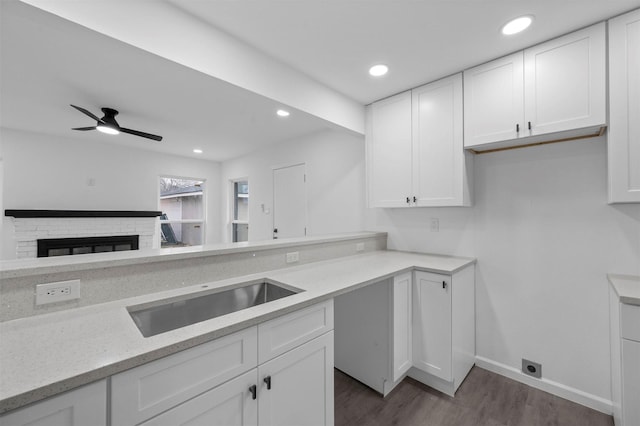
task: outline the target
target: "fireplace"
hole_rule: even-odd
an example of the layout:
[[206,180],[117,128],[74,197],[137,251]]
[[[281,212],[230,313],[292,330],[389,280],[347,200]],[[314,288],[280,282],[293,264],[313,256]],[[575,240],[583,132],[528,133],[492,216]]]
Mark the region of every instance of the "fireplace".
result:
[[[154,242],[158,237],[158,218],[162,213],[158,211],[46,210],[18,210],[6,209],[4,215],[10,217],[13,224],[16,258],[34,258],[38,257],[96,253],[108,251],[137,250],[147,250],[154,247]],[[48,247],[42,248],[42,243]],[[40,242],[42,240],[49,243]]]
[[139,235],[123,235],[119,236],[111,236],[93,237],[71,238],[41,239],[37,239],[37,257],[44,257],[85,254],[107,252],[117,251],[138,250],[139,246]]

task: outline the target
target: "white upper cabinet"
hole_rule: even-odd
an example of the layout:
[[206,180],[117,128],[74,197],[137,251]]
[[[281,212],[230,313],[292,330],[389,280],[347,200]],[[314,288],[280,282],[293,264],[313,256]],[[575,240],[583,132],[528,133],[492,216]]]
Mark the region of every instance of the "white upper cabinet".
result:
[[412,141],[412,165],[413,175],[412,202],[418,206],[453,206],[470,205],[470,198],[467,175],[467,159],[463,144],[463,114],[462,73],[449,77],[412,90]]
[[553,133],[567,130],[600,126],[606,124],[606,47],[605,24],[601,23],[585,29],[528,49],[524,51],[524,62],[525,118],[527,130],[533,135]]
[[369,207],[461,206],[470,204],[468,177],[471,159],[464,151],[463,136],[462,74],[452,76],[374,103],[367,108],[367,142],[369,197]]
[[640,9],[609,20],[609,104],[610,124],[608,138],[609,203],[626,202],[640,202]]
[[606,124],[606,49],[605,24],[601,23],[527,49],[523,52],[499,59],[464,72],[465,84],[465,147],[479,151],[594,135],[599,135]]
[[366,135],[368,160],[369,196],[370,207],[392,207],[409,206],[412,180],[411,160],[412,156],[411,97],[412,92],[408,91],[374,103],[367,108],[367,128]]
[[473,146],[518,138],[524,118],[524,108],[523,53],[519,52],[512,55],[499,59],[464,72],[465,89],[464,94],[464,106],[465,120],[464,124],[465,138],[465,146]]

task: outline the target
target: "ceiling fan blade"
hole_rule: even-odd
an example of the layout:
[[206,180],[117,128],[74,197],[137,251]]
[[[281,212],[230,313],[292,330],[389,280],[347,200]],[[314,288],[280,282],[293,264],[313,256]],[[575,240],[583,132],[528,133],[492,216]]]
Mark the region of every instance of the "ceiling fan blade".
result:
[[90,127],[86,127],[76,128],[72,128],[72,130],[86,131],[90,130],[94,130],[97,128],[94,126]]
[[72,104],[69,105],[81,112],[97,121],[97,122],[102,123],[103,123],[102,119],[99,118],[95,115],[89,111],[81,107],[76,106]]
[[143,132],[125,128],[120,127],[120,131],[124,133],[126,133],[138,136],[148,138],[153,140],[160,141],[162,140],[162,136],[155,135]]

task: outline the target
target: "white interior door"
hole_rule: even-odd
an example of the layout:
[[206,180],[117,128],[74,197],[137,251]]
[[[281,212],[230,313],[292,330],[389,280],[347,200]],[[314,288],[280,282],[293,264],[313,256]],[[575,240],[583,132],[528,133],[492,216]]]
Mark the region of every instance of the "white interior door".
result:
[[273,218],[274,222],[273,231],[273,238],[282,238],[301,237],[306,235],[307,207],[306,187],[305,164],[291,166],[282,168],[274,169],[274,197]]

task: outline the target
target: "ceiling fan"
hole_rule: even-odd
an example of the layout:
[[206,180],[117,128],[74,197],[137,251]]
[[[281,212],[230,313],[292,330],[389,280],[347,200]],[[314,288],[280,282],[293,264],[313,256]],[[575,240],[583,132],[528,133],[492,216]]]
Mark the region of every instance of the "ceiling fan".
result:
[[115,117],[119,112],[114,109],[105,107],[101,109],[104,114],[103,118],[99,118],[88,110],[71,104],[72,107],[97,121],[96,126],[89,127],[73,128],[72,130],[86,131],[93,130],[97,130],[105,133],[114,135],[122,132],[158,141],[162,141],[162,136],[155,135],[139,131],[121,127],[116,120]]

